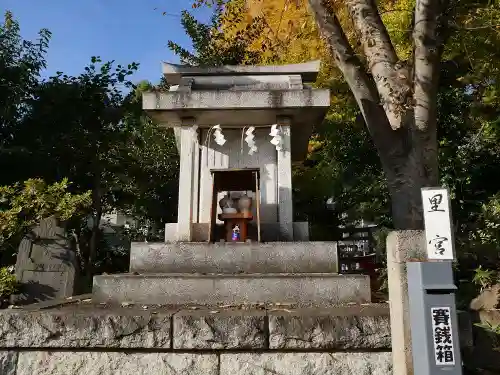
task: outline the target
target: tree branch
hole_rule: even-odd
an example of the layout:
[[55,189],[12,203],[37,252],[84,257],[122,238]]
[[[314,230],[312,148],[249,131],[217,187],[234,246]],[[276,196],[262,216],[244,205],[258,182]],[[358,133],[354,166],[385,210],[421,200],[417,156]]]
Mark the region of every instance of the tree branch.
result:
[[415,142],[420,142],[424,169],[428,181],[438,183],[437,148],[437,96],[439,81],[440,60],[449,29],[448,24],[448,0],[417,0],[415,11],[413,39],[414,47],[414,122],[415,126],[414,133]]
[[315,17],[317,25],[322,37],[326,39],[328,45],[338,67],[342,72],[358,103],[363,99],[369,100],[375,102],[379,101],[378,95],[373,81],[366,73],[365,68],[350,44],[343,30],[337,17],[327,6],[322,0],[309,0],[310,7]]
[[415,21],[413,37],[414,49],[414,90],[415,112],[415,124],[418,129],[423,131],[427,130],[434,131],[436,127],[436,99],[439,77],[439,63],[441,58],[442,48],[442,41],[439,40],[438,30],[444,17],[441,13],[445,0],[418,0],[415,11]]
[[400,63],[386,28],[383,23],[374,0],[348,0],[347,5],[348,9],[355,26],[358,31],[361,43],[377,88],[392,128],[395,129],[401,127],[401,123],[407,108],[405,105],[410,91],[409,74],[407,67]]
[[309,5],[314,15],[321,34],[326,40],[337,66],[341,71],[349,86],[364,118],[367,128],[375,142],[384,166],[391,166],[396,159],[393,155],[403,155],[408,151],[402,142],[399,132],[392,130],[384,110],[380,104],[380,100],[374,80],[368,75],[365,68],[350,44],[342,28],[338,19],[326,3],[327,0],[309,0]]

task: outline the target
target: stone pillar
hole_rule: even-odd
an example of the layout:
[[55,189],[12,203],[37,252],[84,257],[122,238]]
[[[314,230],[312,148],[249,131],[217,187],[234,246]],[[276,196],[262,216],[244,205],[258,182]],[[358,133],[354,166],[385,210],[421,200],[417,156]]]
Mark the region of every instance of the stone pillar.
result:
[[278,184],[278,216],[280,232],[280,239],[286,241],[293,241],[293,212],[292,189],[291,151],[291,122],[289,117],[280,117],[276,120],[281,130],[282,142],[282,150],[277,152],[277,162],[278,176],[277,180]]
[[194,173],[195,169],[194,165],[195,157],[195,141],[198,139],[197,128],[192,122],[183,121],[182,127],[180,129],[180,162],[179,185],[178,211],[177,238],[178,241],[191,241],[191,228],[193,220],[194,180]]
[[193,168],[192,191],[192,200],[193,204],[192,211],[192,223],[199,223],[199,202],[200,180],[200,132],[195,129],[193,136]]
[[406,263],[409,259],[426,261],[425,235],[423,231],[406,230],[406,231],[392,231],[387,238],[387,265],[389,297],[393,366],[393,375],[413,375],[413,363],[411,347],[411,334],[409,316],[409,307]]

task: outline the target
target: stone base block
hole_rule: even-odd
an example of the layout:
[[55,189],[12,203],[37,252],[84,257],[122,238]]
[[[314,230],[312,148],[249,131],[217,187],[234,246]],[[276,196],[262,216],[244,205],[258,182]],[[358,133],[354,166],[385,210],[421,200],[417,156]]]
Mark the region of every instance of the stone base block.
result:
[[222,273],[226,274],[247,273],[295,273],[299,272],[312,273],[338,273],[336,242],[275,242],[262,244],[252,243],[248,244],[222,243],[209,244],[205,243],[141,243],[132,243],[130,261],[130,272],[147,273]]
[[11,375],[117,375],[149,375],[153,374],[172,375],[186,374],[195,375],[272,375],[280,374],[293,375],[348,375],[352,374],[375,375],[390,375],[392,371],[392,364],[389,352],[377,353],[233,353],[221,354],[183,353],[144,353],[98,352],[33,351],[20,353],[15,371]]
[[131,351],[145,349],[151,351],[228,350],[327,350],[332,351],[390,350],[389,311],[387,305],[361,305],[320,308],[299,308],[277,305],[260,308],[245,306],[220,307],[180,306],[173,307],[129,305],[125,307],[100,305],[88,299],[84,302],[45,310],[6,310],[0,314],[0,347],[6,350],[0,358],[0,367],[14,360],[15,353],[8,350],[35,349],[56,350],[60,348],[89,351],[108,348],[120,351]]
[[138,275],[131,274],[94,276],[93,285],[93,298],[98,302],[121,303],[126,301],[135,303],[180,305],[192,303],[204,305],[210,305],[238,303],[273,303],[277,302],[298,304],[331,305],[353,302],[358,303],[365,303],[371,301],[370,281],[368,276],[360,275],[315,274],[248,274],[234,275],[212,274],[160,274]]
[[291,375],[348,375],[352,374],[375,375],[388,375],[392,373],[392,362],[390,353],[300,353],[252,354],[246,353],[221,355],[220,375],[272,375],[276,374]]
[[150,375],[154,374],[171,375],[187,374],[194,375],[219,375],[217,355],[209,354],[154,353],[92,352],[51,352],[35,351],[33,352],[21,352],[18,359],[16,375],[117,375]]

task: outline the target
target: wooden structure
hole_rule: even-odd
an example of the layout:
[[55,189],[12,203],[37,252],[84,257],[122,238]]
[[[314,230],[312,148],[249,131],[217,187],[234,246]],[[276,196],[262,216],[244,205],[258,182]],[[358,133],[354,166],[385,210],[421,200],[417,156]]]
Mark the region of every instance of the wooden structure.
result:
[[218,197],[220,192],[246,192],[250,191],[254,193],[253,205],[256,211],[257,241],[261,242],[260,225],[260,168],[244,168],[242,169],[212,169],[211,171],[213,184],[212,189],[212,199],[211,218],[209,232],[209,242],[213,242],[217,241],[217,232],[216,230],[217,218],[224,222],[225,232],[224,237],[226,241],[232,241],[231,234],[234,225],[240,226],[240,241],[245,242],[248,238],[248,222],[254,219],[252,213],[241,213],[223,214],[217,215]]

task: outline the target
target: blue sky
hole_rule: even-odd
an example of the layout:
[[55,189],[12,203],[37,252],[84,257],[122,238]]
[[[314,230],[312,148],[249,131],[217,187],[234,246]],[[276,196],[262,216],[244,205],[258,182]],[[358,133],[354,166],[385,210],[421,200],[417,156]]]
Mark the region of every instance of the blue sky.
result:
[[[140,69],[133,78],[134,82],[145,79],[155,82],[159,81],[162,61],[178,62],[177,57],[171,53],[167,46],[167,40],[173,40],[182,45],[190,48],[190,42],[180,24],[179,14],[184,9],[191,9],[191,0],[0,0],[0,9],[3,14],[7,10],[13,11],[15,17],[20,23],[22,36],[26,39],[34,39],[41,28],[48,28],[53,34],[47,57],[48,68],[44,75],[49,76],[57,71],[72,75],[78,75],[89,62],[91,56],[100,56],[104,61],[113,60],[124,65],[132,62],[140,62]],[[202,21],[207,21],[210,17],[209,10],[202,8],[194,12],[195,16]],[[172,16],[163,16],[162,11],[168,12]]]

